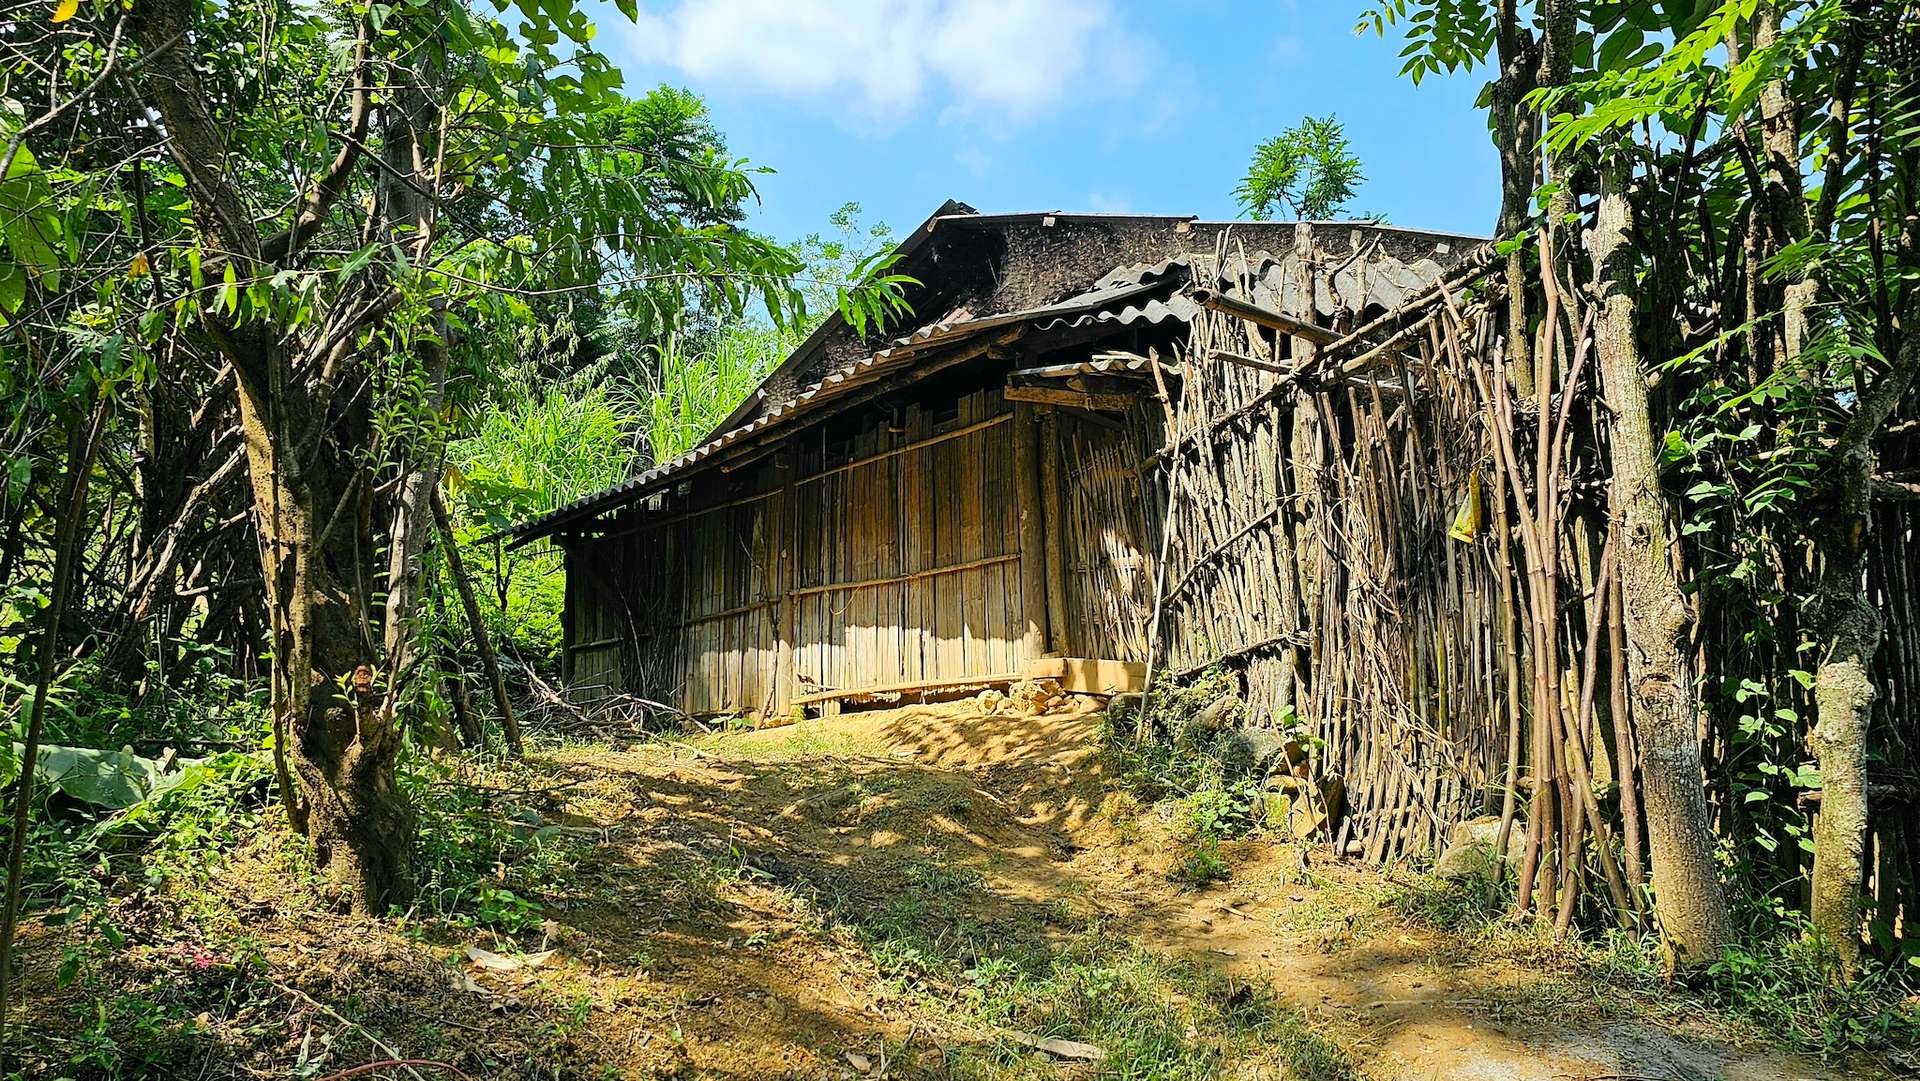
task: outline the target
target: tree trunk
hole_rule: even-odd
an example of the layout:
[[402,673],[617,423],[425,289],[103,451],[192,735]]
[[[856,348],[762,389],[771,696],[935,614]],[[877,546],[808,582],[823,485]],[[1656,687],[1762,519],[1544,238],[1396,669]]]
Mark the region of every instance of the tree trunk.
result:
[[1507,256],[1506,335],[1508,362],[1516,386],[1522,395],[1532,394],[1534,379],[1526,311],[1526,250],[1518,241],[1528,232],[1532,197],[1540,175],[1536,157],[1537,123],[1532,107],[1523,102],[1535,85],[1533,38],[1518,23],[1514,0],[1501,0],[1496,38],[1500,75],[1491,86],[1496,148],[1500,158],[1502,199],[1496,229],[1497,239],[1516,243]]
[[[1822,517],[1831,524],[1821,550],[1824,567],[1813,611],[1824,640],[1815,686],[1816,721],[1811,742],[1823,780],[1819,812],[1815,822],[1811,917],[1816,932],[1834,949],[1844,975],[1852,978],[1859,971],[1863,861],[1868,813],[1865,768],[1872,707],[1877,694],[1869,670],[1880,643],[1882,627],[1866,589],[1867,540],[1870,532],[1874,442],[1920,373],[1920,339],[1909,333],[1892,355],[1892,364],[1861,397],[1835,443],[1832,482],[1839,505]],[[1920,290],[1903,305],[1902,326],[1920,324]]]
[[[424,586],[423,557],[436,526],[430,504],[439,484],[445,447],[440,421],[449,363],[448,326],[443,314],[435,316],[412,349],[423,374],[424,398],[414,406],[415,415],[422,419],[398,455],[401,474],[391,512],[383,640],[389,677],[389,704],[411,666],[420,595]],[[435,224],[433,201],[421,195],[430,179],[424,133],[432,131],[437,113],[416,89],[396,93],[397,106],[386,114],[384,155],[389,165],[385,196],[391,215],[412,225],[415,258],[423,258]],[[416,61],[424,68],[433,64],[429,53]]]
[[[401,304],[399,292],[368,276],[351,308],[341,299],[332,317],[304,330],[261,321],[230,323],[216,310],[202,312],[202,325],[233,366],[268,602],[276,771],[290,821],[310,839],[335,899],[349,911],[380,914],[412,897],[413,814],[394,778],[400,738],[375,683],[379,649],[369,599],[377,582],[371,486],[359,454],[374,442],[371,404],[362,393],[334,394],[352,371],[360,333],[377,326]],[[165,127],[166,146],[185,177],[199,233],[241,281],[252,281],[296,255],[349,185],[371,110],[367,25],[359,25],[355,49],[356,79],[345,145],[309,192],[293,227],[263,241],[247,201],[236,186],[220,121],[191,59],[199,6],[182,0],[152,0],[134,15],[147,75],[138,84]]]
[[1619,525],[1619,577],[1628,652],[1629,696],[1642,746],[1643,790],[1656,913],[1673,967],[1691,967],[1714,960],[1732,940],[1732,928],[1718,875],[1705,795],[1694,688],[1684,652],[1691,618],[1670,560],[1671,514],[1660,485],[1657,450],[1636,337],[1634,310],[1635,264],[1625,162],[1615,157],[1604,164],[1593,244],[1599,313],[1594,334],[1602,378],[1613,416],[1610,439],[1613,513]]
[[1868,811],[1865,781],[1866,744],[1875,691],[1868,668],[1879,641],[1882,626],[1859,586],[1862,562],[1856,555],[1830,551],[1817,600],[1826,624],[1827,651],[1817,669],[1815,691],[1816,719],[1810,740],[1822,778],[1821,802],[1814,823],[1810,918],[1817,935],[1833,952],[1843,975],[1850,979],[1859,971],[1863,861]]
[[279,448],[294,444],[290,438],[273,439],[272,429],[297,430],[295,425],[263,423],[264,407],[288,402],[264,402],[250,379],[242,379],[241,405],[272,625],[271,680],[274,689],[277,742],[284,745],[284,769],[298,782],[297,791],[285,793],[293,823],[310,839],[334,900],[351,912],[380,915],[412,898],[413,813],[394,780],[400,737],[374,679],[377,656],[365,605],[365,583],[372,580],[372,548],[360,510],[365,480],[348,462],[284,464]]

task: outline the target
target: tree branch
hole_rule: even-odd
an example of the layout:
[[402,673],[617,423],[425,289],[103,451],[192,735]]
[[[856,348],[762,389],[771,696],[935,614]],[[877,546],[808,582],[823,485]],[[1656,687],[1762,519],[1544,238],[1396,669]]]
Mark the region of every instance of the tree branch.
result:
[[354,89],[345,139],[327,172],[318,182],[292,225],[268,238],[261,246],[261,259],[281,264],[296,254],[318,231],[330,209],[344,193],[364,150],[363,140],[368,128],[371,111],[369,40],[366,21],[362,18],[356,24]]

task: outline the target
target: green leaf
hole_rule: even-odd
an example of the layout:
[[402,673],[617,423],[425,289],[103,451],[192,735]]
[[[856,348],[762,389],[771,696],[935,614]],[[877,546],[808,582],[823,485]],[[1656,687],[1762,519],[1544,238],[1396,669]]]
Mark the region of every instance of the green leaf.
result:
[[[167,761],[136,755],[129,749],[110,751],[81,747],[51,745],[41,746],[35,776],[52,791],[57,791],[83,803],[110,810],[126,809],[179,782],[181,770]],[[24,755],[24,746],[14,744],[15,760]]]
[[9,262],[0,271],[0,311],[8,314],[17,313],[24,302],[26,289],[26,277],[19,265]]

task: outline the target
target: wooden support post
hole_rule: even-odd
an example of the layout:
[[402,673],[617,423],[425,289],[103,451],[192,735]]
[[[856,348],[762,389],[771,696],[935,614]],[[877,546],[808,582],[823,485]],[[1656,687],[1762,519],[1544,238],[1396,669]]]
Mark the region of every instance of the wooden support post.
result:
[[1007,401],[1034,403],[1094,411],[1123,412],[1131,406],[1135,400],[1133,396],[1119,393],[1088,391],[1070,388],[1027,386],[1008,386],[1003,392]]
[[1065,512],[1063,494],[1063,456],[1061,446],[1062,435],[1057,412],[1049,408],[1042,413],[1042,510],[1045,528],[1045,572],[1048,620],[1048,648],[1051,653],[1065,655],[1071,652],[1068,632],[1067,599],[1067,570],[1065,552]]
[[[777,508],[777,524],[772,543],[772,555],[775,560],[774,579],[778,591],[774,695],[771,710],[783,724],[791,712],[795,693],[793,657],[797,607],[794,589],[796,579],[794,566],[797,536],[796,478],[797,464],[789,453],[778,464],[785,474],[783,486],[773,505]],[[759,720],[764,724],[773,719],[764,717]]]
[[579,579],[574,570],[575,552],[563,536],[556,535],[554,542],[563,552],[563,603],[561,615],[561,683],[563,687],[571,686],[575,679],[575,646],[578,640],[576,624],[578,618],[576,594],[576,585]]
[[1044,561],[1044,527],[1039,477],[1038,422],[1035,408],[1029,403],[1016,401],[1013,406],[1015,492],[1019,517],[1018,549],[1024,631],[1022,638],[1022,662],[1030,662],[1044,653],[1047,647],[1047,608]]

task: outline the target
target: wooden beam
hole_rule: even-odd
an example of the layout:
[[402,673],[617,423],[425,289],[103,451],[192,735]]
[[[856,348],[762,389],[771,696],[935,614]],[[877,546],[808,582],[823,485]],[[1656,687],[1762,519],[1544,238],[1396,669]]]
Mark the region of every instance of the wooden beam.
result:
[[582,643],[575,643],[564,646],[565,650],[586,652],[620,645],[625,640],[619,636],[615,636]]
[[803,485],[865,465],[926,448],[1008,422],[1012,419],[1010,414],[1002,413],[982,421],[944,432],[892,449],[872,454],[837,465],[799,479],[794,483]]
[[1045,652],[1047,611],[1044,575],[1044,540],[1039,477],[1038,426],[1037,415],[1031,403],[1016,402],[1014,406],[1014,432],[1013,461],[1017,513],[1022,615],[1025,627],[1022,639],[1023,660],[1032,660]]
[[1146,668],[1145,663],[1092,658],[1048,657],[1034,660],[1028,664],[1025,674],[1027,679],[1054,679],[1066,691],[1085,694],[1115,694],[1140,692],[1145,688]]
[[798,596],[850,591],[856,589],[908,582],[1017,561],[1021,557],[1017,553],[982,558],[903,574],[852,581],[828,583],[794,589],[791,594]]
[[834,705],[845,700],[898,696],[923,692],[935,692],[977,687],[984,688],[1014,683],[1023,678],[1017,673],[997,673],[937,680],[899,683],[867,687],[824,690],[796,697],[794,704],[803,706],[817,704]]
[[1278,364],[1265,360],[1225,350],[1214,350],[1210,355],[1216,359],[1223,360],[1255,369],[1278,374],[1286,374],[1292,371],[1292,366]]
[[1329,345],[1340,340],[1341,335],[1318,325],[1235,298],[1227,296],[1213,289],[1199,288],[1191,292],[1192,299],[1204,308],[1222,312],[1266,328],[1290,334],[1318,345]]
[[1123,412],[1132,406],[1136,399],[1132,396],[1121,394],[1035,386],[1007,386],[1004,391],[1005,398],[1010,401],[1110,412]]
[[1045,525],[1045,572],[1048,618],[1048,647],[1051,652],[1063,654],[1069,652],[1066,580],[1065,533],[1065,513],[1063,491],[1063,475],[1064,467],[1058,414],[1050,410],[1042,414],[1042,512]]
[[747,614],[780,603],[780,597],[767,597],[724,610],[689,617],[672,626],[682,630],[695,626]]

